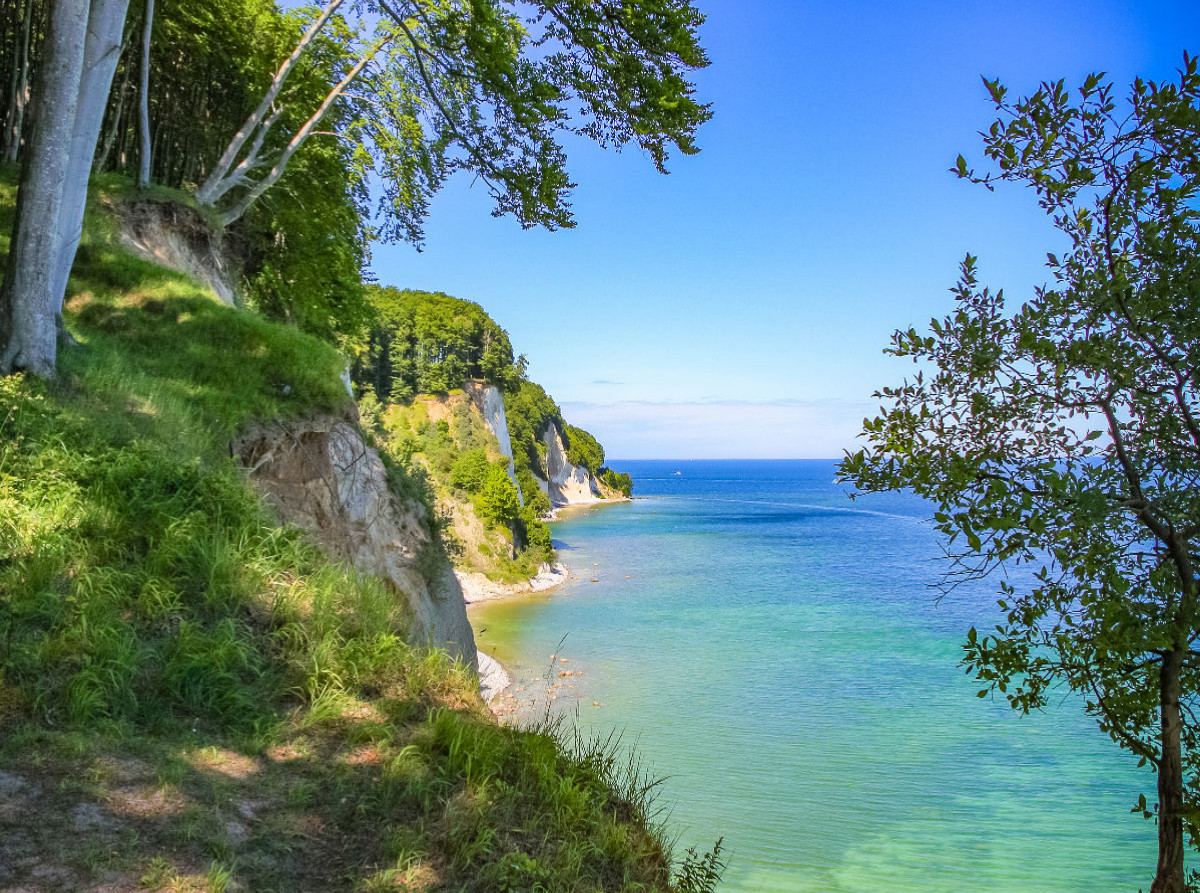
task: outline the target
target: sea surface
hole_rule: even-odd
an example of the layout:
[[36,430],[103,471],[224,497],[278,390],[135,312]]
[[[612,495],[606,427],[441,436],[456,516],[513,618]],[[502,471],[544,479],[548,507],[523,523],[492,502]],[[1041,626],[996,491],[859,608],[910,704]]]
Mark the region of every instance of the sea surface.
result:
[[1132,891],[1148,889],[1155,861],[1155,826],[1129,811],[1142,791],[1153,803],[1154,777],[1098,730],[1076,697],[1063,693],[1045,713],[1019,716],[1005,702],[976,697],[980,687],[959,667],[965,633],[973,623],[987,629],[999,618],[992,584],[959,589],[939,600],[936,585],[945,569],[925,503],[904,494],[864,494],[852,502],[829,461],[629,461],[610,464],[634,476],[636,501],[576,511],[552,527],[561,556],[577,579],[549,595],[476,607],[471,612],[481,648],[499,657],[519,680],[513,691],[532,714],[544,710],[553,685],[553,709],[568,711],[590,733],[621,732],[665,781],[662,792],[681,842],[705,850],[721,835],[730,861],[722,889],[728,893],[1007,891]]

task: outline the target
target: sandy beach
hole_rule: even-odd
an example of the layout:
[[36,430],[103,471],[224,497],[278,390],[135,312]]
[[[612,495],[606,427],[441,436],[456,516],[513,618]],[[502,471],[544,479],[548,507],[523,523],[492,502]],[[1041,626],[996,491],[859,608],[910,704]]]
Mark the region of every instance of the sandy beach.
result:
[[568,581],[571,576],[569,568],[561,563],[556,563],[552,566],[543,564],[537,575],[529,580],[509,584],[494,582],[481,572],[466,572],[458,570],[454,572],[461,586],[465,601],[468,605],[501,598],[507,598],[548,591]]

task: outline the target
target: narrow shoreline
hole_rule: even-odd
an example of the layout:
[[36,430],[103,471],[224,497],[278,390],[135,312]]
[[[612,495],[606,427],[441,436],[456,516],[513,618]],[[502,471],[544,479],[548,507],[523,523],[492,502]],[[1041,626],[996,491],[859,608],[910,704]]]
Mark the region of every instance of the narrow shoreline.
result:
[[[552,566],[544,566],[534,578],[514,584],[502,584],[489,580],[483,573],[454,571],[462,587],[469,618],[471,606],[492,602],[518,598],[538,593],[548,592],[561,586],[572,578],[569,568],[561,562],[557,562]],[[481,697],[497,717],[509,711],[496,707],[499,696],[513,685],[514,679],[503,664],[492,655],[477,649],[477,658]]]
[[569,568],[560,561],[552,565],[542,565],[537,575],[530,579],[509,584],[492,581],[483,572],[469,572],[455,569],[454,573],[461,586],[465,603],[469,606],[479,603],[544,592],[557,588],[568,581],[572,576]]
[[[485,574],[454,569],[454,575],[458,579],[469,614],[472,606],[484,603],[520,598],[525,596],[550,592],[576,578],[569,566],[559,560],[552,565],[542,565],[537,575],[526,581],[508,584],[492,581]],[[505,667],[492,655],[477,649],[481,696],[494,714],[500,716],[513,711],[494,706],[500,695],[510,688],[515,680]],[[562,519],[559,512],[570,514],[600,506],[632,502],[632,497],[619,497],[555,507],[546,520],[555,521]]]
[[615,496],[606,498],[598,498],[585,502],[575,502],[553,507],[550,512],[541,519],[545,522],[552,522],[561,520],[560,512],[564,512],[569,515],[581,510],[586,510],[602,506],[632,502],[634,497],[630,496]]

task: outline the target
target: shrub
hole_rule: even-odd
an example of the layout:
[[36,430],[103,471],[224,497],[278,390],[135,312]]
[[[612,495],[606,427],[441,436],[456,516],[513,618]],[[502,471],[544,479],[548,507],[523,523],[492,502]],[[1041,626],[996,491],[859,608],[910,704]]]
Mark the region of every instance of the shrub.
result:
[[509,525],[517,519],[521,508],[516,487],[509,478],[505,467],[498,464],[492,464],[488,466],[486,479],[480,494],[480,508],[484,518],[496,524]]
[[450,479],[452,486],[472,494],[481,493],[488,478],[491,465],[488,461],[485,450],[481,448],[466,451],[459,454],[451,468]]

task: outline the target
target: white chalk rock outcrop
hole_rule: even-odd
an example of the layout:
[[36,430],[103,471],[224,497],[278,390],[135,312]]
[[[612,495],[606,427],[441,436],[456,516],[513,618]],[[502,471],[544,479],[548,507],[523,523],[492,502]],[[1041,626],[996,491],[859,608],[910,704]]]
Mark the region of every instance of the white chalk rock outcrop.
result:
[[588,504],[604,501],[599,485],[586,468],[569,463],[560,432],[553,422],[545,431],[546,461],[547,478],[544,489],[553,507]]
[[490,703],[512,683],[511,678],[503,666],[494,658],[481,651],[477,653],[477,659],[479,670],[481,696],[486,703]]
[[334,558],[390,582],[408,601],[414,618],[408,637],[415,644],[433,644],[474,667],[477,658],[473,632],[467,618],[462,590],[452,570],[429,533],[425,507],[414,500],[399,497],[388,488],[385,467],[376,452],[365,444],[350,418],[324,417],[305,421],[274,422],[246,432],[231,445],[253,482],[284,520],[303,529]]
[[470,381],[464,386],[482,415],[485,425],[498,442],[500,452],[507,460],[507,472],[510,479],[517,488],[519,503],[524,505],[515,473],[515,466],[502,393],[496,386],[479,381]]

